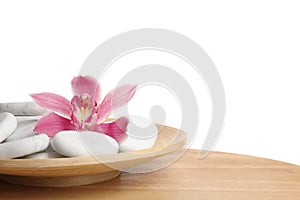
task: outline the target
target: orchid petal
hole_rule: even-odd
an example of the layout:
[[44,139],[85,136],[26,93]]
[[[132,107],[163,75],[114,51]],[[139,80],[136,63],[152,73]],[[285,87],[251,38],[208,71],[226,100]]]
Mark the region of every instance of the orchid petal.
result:
[[110,114],[112,110],[116,109],[126,104],[134,95],[136,91],[137,87],[138,86],[128,85],[124,85],[110,91],[105,97],[99,106],[97,112],[97,123],[99,123]]
[[96,123],[96,119],[97,115],[95,113],[96,110],[92,100],[87,96],[89,95],[84,95],[80,97],[76,96],[74,96],[71,101],[72,109],[72,113],[71,118],[74,124],[78,129],[82,130],[87,128],[88,129]]
[[37,123],[33,131],[39,134],[46,134],[50,137],[52,137],[59,132],[65,130],[76,130],[75,126],[71,123],[71,121],[56,114],[52,112],[42,117]]
[[59,95],[51,93],[40,93],[36,94],[32,94],[30,95],[37,104],[42,107],[50,110],[56,112],[56,113],[65,117],[70,117],[71,113],[71,105],[69,101],[63,97]]
[[107,135],[113,138],[118,142],[120,143],[122,141],[127,138],[126,129],[127,131],[127,126],[129,122],[127,118],[125,117],[120,117],[120,118],[114,121],[109,123],[105,123],[97,124],[94,126],[93,131],[99,132]]
[[97,80],[91,76],[77,76],[79,77],[74,77],[71,83],[74,96],[80,96],[84,94],[85,94],[89,95],[97,104],[100,100],[100,85],[99,85]]

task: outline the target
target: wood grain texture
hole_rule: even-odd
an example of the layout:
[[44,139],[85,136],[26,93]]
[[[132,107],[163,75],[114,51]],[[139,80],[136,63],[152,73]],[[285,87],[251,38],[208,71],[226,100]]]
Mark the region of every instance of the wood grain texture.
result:
[[242,155],[214,152],[204,159],[198,159],[199,150],[187,150],[183,156],[169,167],[155,172],[144,174],[133,174],[123,173],[119,176],[111,180],[97,184],[77,187],[65,188],[43,188],[20,186],[10,184],[0,181],[1,199],[132,199],[196,199],[211,200],[228,199],[251,200],[255,199],[264,200],[276,200],[281,199],[296,200],[300,200],[300,167],[282,162],[266,159]]
[[1,179],[9,183],[13,183],[13,184],[30,186],[47,187],[66,187],[79,186],[98,183],[112,179],[120,175],[121,171],[113,171],[109,172],[97,174],[94,174],[81,176],[59,177],[37,177],[31,176],[33,177],[16,176],[4,175],[0,175]]

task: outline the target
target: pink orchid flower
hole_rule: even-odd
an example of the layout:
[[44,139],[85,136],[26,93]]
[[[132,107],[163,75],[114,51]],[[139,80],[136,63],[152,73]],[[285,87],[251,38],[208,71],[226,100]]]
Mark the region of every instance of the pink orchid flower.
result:
[[59,132],[65,130],[76,130],[80,131],[87,130],[94,131],[108,135],[112,137],[119,142],[127,137],[126,130],[128,123],[128,119],[125,117],[121,117],[114,121],[106,123],[105,121],[113,110],[124,105],[132,98],[136,91],[136,86],[128,85],[123,85],[112,90],[106,95],[100,104],[100,86],[97,81],[97,80],[90,76],[79,76],[74,78],[71,83],[74,96],[71,101],[71,102],[65,98],[59,95],[51,93],[42,93],[30,95],[37,104],[49,110],[53,111],[41,118],[36,125],[34,131],[39,134],[43,133],[49,135],[47,136],[52,137]]

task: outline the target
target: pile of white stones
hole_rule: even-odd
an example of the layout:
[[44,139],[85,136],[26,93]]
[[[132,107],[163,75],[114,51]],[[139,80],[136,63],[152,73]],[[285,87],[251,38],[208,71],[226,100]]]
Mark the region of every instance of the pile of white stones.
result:
[[[109,136],[97,132],[87,131],[83,131],[79,132],[75,131],[63,131],[58,133],[51,139],[45,134],[37,134],[33,131],[38,119],[47,112],[33,103],[10,103],[6,104],[0,104],[0,159],[22,158],[35,159],[57,158],[66,157],[72,157],[96,155],[111,154],[115,154],[119,152],[125,152],[151,148],[157,139],[158,131],[155,124],[143,118],[135,118],[135,123],[130,121],[127,128],[128,137],[123,141],[120,144]],[[134,124],[139,123],[139,128]]]

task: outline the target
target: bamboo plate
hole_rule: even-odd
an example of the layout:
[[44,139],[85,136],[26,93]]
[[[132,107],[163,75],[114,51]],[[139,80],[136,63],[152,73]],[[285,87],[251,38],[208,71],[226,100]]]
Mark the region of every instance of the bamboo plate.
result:
[[66,187],[84,185],[96,183],[112,179],[120,174],[120,169],[136,165],[162,156],[180,149],[184,146],[186,139],[186,134],[180,130],[167,126],[157,125],[159,130],[159,134],[155,144],[152,148],[143,150],[116,154],[112,155],[105,155],[99,156],[63,158],[41,159],[0,159],[0,179],[10,183],[24,185],[50,187]]

